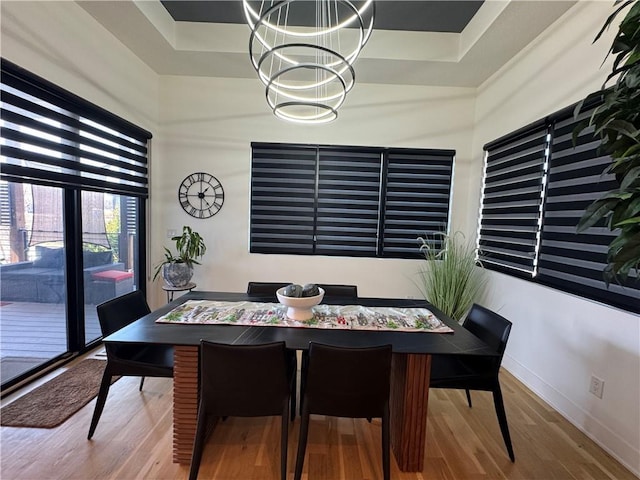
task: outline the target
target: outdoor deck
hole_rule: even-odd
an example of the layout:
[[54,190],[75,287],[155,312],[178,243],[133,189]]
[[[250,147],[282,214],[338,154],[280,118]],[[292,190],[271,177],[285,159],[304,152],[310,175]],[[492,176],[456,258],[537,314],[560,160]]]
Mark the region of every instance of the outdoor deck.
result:
[[[65,315],[65,303],[55,303],[4,302],[0,303],[0,378],[3,383],[20,374],[59,355],[67,352],[67,329]],[[86,334],[86,340],[90,341],[101,336],[95,305],[87,305],[85,326]]]

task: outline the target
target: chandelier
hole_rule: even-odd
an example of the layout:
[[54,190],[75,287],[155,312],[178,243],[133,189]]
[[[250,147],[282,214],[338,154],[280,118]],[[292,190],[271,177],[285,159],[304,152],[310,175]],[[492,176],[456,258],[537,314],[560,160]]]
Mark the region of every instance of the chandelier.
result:
[[286,120],[303,123],[327,123],[337,118],[339,107],[344,103],[347,93],[353,88],[355,81],[354,62],[371,35],[374,19],[374,0],[243,0],[245,16],[251,31],[249,43],[249,52],[252,64],[265,88],[266,101],[276,116]]

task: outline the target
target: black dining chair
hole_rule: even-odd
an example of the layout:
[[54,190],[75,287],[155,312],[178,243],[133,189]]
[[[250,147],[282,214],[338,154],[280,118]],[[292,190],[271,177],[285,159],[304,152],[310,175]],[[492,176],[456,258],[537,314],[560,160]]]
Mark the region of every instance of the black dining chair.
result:
[[[276,291],[291,284],[291,282],[255,282],[249,281],[247,288],[247,294],[252,295],[266,297],[272,297],[274,301],[277,301],[276,295]],[[296,411],[297,376],[294,376],[293,382],[293,394],[291,398],[291,409],[290,414],[292,422],[295,419]],[[297,372],[297,351],[287,349],[288,361],[293,363],[294,372]]]
[[[324,297],[329,297],[340,298],[341,302],[348,303],[349,299],[355,300],[358,298],[357,285],[331,284],[318,284],[318,286],[324,290]],[[303,391],[305,386],[304,384],[306,376],[305,373],[308,361],[308,351],[302,351],[301,358],[301,378],[300,382],[301,386],[301,391]],[[302,403],[300,403],[300,414],[302,414]]]
[[390,480],[390,455],[389,404],[392,349],[391,345],[357,348],[332,346],[311,342],[309,350],[309,360],[306,375],[305,389],[301,393],[302,416],[294,479],[299,480],[302,474],[307,442],[310,415],[315,414],[340,417],[357,418],[382,418],[382,455],[384,480]]
[[496,413],[503,438],[511,461],[515,461],[499,379],[499,369],[512,326],[511,322],[500,315],[482,306],[474,304],[463,323],[464,327],[496,351],[497,357],[466,357],[462,355],[433,355],[431,370],[430,388],[465,389],[466,395],[469,407],[472,407],[470,391],[476,390],[492,392]]
[[273,297],[274,301],[276,298],[276,291],[281,288],[291,284],[291,282],[255,282],[249,281],[247,287],[247,294],[251,295],[266,296]]
[[193,480],[197,478],[205,441],[209,419],[232,417],[282,416],[281,427],[281,479],[286,480],[288,435],[289,400],[292,393],[292,380],[296,373],[288,357],[284,341],[258,345],[229,345],[210,342],[202,340],[200,346],[199,400],[196,430],[189,479]]
[[358,298],[357,285],[327,284],[318,284],[318,287],[322,288],[325,292],[325,297],[341,297],[357,299]]
[[[142,376],[139,389],[142,390],[145,377],[173,377],[173,345],[145,345],[135,344],[127,345],[105,344],[107,359],[88,435],[88,440],[92,438],[105,405],[113,376]],[[137,290],[113,299],[96,306],[97,312],[103,338],[110,335],[151,312],[142,291]]]

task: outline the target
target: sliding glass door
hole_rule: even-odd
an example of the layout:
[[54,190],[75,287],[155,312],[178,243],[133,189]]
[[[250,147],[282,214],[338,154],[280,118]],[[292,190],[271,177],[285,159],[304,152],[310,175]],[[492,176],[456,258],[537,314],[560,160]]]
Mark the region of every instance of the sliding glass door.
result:
[[[135,197],[90,191],[81,191],[79,208],[72,208],[75,193],[56,187],[0,181],[0,373],[3,386],[62,356],[84,350],[102,337],[96,311],[98,304],[136,289],[139,253],[138,201]],[[77,248],[67,248],[68,239],[77,237],[77,224],[81,225],[81,242],[73,242]]]
[[101,337],[101,333],[95,307],[101,303],[132,291],[136,288],[138,253],[138,223],[137,200],[133,197],[96,192],[82,191],[82,250],[83,272],[82,279],[84,295],[84,321],[85,346]]
[[66,257],[63,226],[64,220],[63,190],[59,188],[1,181],[0,186],[0,265],[0,374],[3,385],[28,371],[68,352],[67,304],[66,295],[67,288],[65,267]]

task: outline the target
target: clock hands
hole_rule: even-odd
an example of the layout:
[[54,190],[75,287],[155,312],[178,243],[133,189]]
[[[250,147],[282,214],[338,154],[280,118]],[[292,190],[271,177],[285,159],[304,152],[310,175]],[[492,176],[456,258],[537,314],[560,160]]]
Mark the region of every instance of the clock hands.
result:
[[212,175],[201,172],[197,172],[186,177],[181,184],[178,192],[180,203],[183,209],[190,215],[197,218],[208,218],[216,214],[222,206],[224,201],[224,191],[222,185]]

